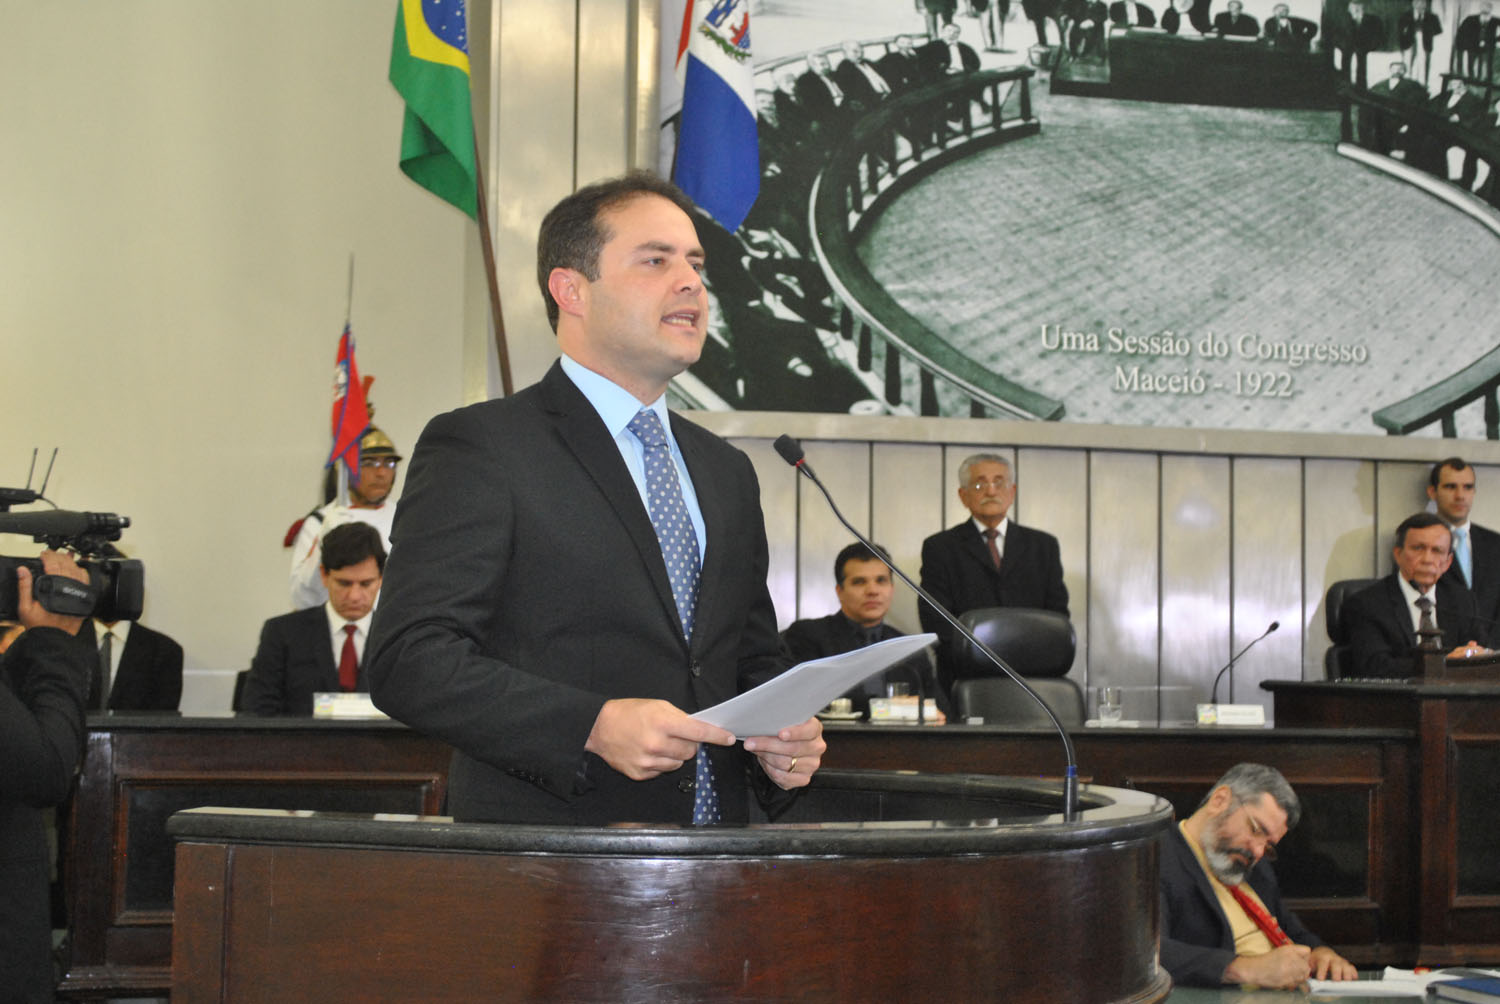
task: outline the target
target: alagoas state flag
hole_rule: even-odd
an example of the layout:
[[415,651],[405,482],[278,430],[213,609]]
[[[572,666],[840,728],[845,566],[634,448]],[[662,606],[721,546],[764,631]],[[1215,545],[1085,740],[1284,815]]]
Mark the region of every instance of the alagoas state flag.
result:
[[682,78],[682,104],[673,179],[699,206],[729,230],[738,229],[758,195],[760,173],[750,29],[750,0],[679,0],[683,6],[674,67]]

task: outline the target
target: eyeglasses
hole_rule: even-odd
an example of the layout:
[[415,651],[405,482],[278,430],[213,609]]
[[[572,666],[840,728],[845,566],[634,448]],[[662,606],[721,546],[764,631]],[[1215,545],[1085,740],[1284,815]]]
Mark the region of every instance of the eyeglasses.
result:
[[994,481],[979,480],[964,486],[975,493],[983,493],[987,490],[993,488],[997,490],[1004,491],[1009,485],[1009,481],[1002,479],[992,480]]
[[1249,805],[1242,801],[1238,804],[1244,809],[1252,838],[1260,841],[1265,846],[1261,856],[1265,860],[1273,862],[1277,859],[1276,843],[1270,838],[1268,829],[1249,811]]
[[395,458],[375,458],[362,458],[360,462],[360,468],[378,468],[395,469],[400,461]]

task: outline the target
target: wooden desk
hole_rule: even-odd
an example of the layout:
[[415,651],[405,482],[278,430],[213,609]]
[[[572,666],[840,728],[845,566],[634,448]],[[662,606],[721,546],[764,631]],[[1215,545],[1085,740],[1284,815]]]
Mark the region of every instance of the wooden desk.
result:
[[435,814],[442,810],[450,750],[395,723],[231,718],[205,719],[111,713],[90,715],[87,749],[78,786],[65,821],[61,864],[66,889],[71,953],[59,994],[78,997],[165,994],[170,986],[173,907],[173,846],[164,829],[168,816],[181,809],[208,804],[268,808]]
[[1352,680],[1332,682],[1267,681],[1261,685],[1273,693],[1277,727],[1343,729],[1374,725],[1412,731],[1417,737],[1417,779],[1407,811],[1411,819],[1409,848],[1394,864],[1408,873],[1417,900],[1412,935],[1424,964],[1482,963],[1500,961],[1500,856],[1494,852],[1500,827],[1500,684],[1461,682],[1434,683]]
[[[64,849],[73,955],[61,989],[66,997],[166,992],[170,977],[172,850],[163,826],[171,811],[201,805],[434,814],[442,811],[449,755],[446,747],[395,724],[234,718],[200,719],[102,714],[91,718],[89,744],[70,823],[75,838]],[[1073,731],[1084,781],[1159,793],[1184,815],[1223,771],[1243,759],[1274,764],[1287,774],[1308,807],[1304,821],[1286,840],[1278,872],[1295,908],[1313,928],[1361,965],[1414,964],[1415,897],[1397,864],[1411,860],[1417,738],[1410,729],[1184,729],[1081,729]],[[1013,731],[991,726],[905,727],[829,725],[827,767],[1057,777],[1062,773],[1060,743],[1050,730]]]
[[[1360,966],[1411,965],[1415,962],[1415,901],[1405,863],[1411,859],[1416,756],[1415,732],[1402,728],[1184,728],[1087,728],[1072,730],[1082,781],[1152,792],[1172,803],[1180,818],[1190,814],[1215,780],[1239,761],[1275,765],[1293,785],[1304,805],[1304,819],[1280,845],[1277,873],[1289,902],[1309,927]],[[1055,778],[1064,772],[1060,740],[1050,728],[1019,731],[987,726],[944,727],[828,725],[824,766],[943,772],[960,771]]]
[[204,808],[176,814],[169,824],[179,841],[173,1002],[248,1001],[487,1001],[652,1002],[921,1000],[1012,1003],[1041,988],[1055,1001],[1154,1003],[1166,997],[1170,979],[1157,967],[1159,837],[1173,824],[1167,803],[1147,793],[1083,786],[1076,820],[1062,819],[1060,785],[978,776],[822,770],[794,806],[792,823],[724,827],[500,825]]

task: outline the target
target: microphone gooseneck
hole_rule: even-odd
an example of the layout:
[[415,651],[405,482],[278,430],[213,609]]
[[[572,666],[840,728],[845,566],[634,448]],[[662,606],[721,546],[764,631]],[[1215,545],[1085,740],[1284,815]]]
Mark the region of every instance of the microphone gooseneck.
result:
[[1065,822],[1077,821],[1079,796],[1077,763],[1072,740],[1053,711],[1022,677],[941,604],[891,561],[885,559],[873,543],[844,517],[828,490],[806,462],[804,452],[798,440],[784,434],[775,441],[774,448],[783,459],[811,481],[821,492],[839,522],[885,564],[892,572],[911,588],[958,632],[984,654],[1000,670],[1023,689],[1044,711],[1057,731],[1063,743],[1066,762],[1063,790],[1063,815]]
[[1271,633],[1279,629],[1279,621],[1273,621],[1263,633],[1249,643],[1230,659],[1228,663],[1215,675],[1211,693],[1211,703],[1217,706],[1217,688],[1222,677],[1231,670],[1239,658]]

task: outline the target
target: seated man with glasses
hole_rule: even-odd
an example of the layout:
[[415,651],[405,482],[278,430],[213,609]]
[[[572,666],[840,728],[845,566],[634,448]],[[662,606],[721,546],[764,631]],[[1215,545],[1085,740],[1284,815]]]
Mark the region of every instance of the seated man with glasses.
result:
[[[350,480],[348,505],[344,505],[334,498],[334,483],[331,477],[325,486],[326,504],[312,511],[288,531],[288,537],[293,538],[290,583],[292,609],[301,611],[327,603],[328,595],[322,580],[321,539],[330,531],[340,525],[356,521],[370,525],[378,531],[385,551],[390,550],[390,537],[396,506],[390,496],[402,458],[391,439],[377,427],[372,424],[360,440],[360,477]],[[331,466],[328,475],[336,474]]]
[[[1064,583],[1059,544],[1053,535],[1016,524],[1008,515],[1017,493],[1009,460],[996,453],[980,453],[967,457],[959,467],[958,496],[972,517],[958,525],[930,536],[923,542],[920,580],[923,588],[955,615],[988,607],[1022,607],[1046,609],[1068,616],[1068,592]],[[953,669],[952,627],[925,603],[918,604],[922,630],[938,634],[940,683],[945,691],[952,685]]]
[[1298,917],[1284,905],[1272,867],[1278,843],[1300,818],[1300,802],[1285,778],[1272,767],[1242,762],[1224,774],[1192,814],[1163,840],[1160,865],[1161,917],[1160,961],[1177,985],[1217,986],[1235,984],[1284,989],[1300,987],[1309,977],[1334,980],[1356,979],[1356,969],[1304,927]]

